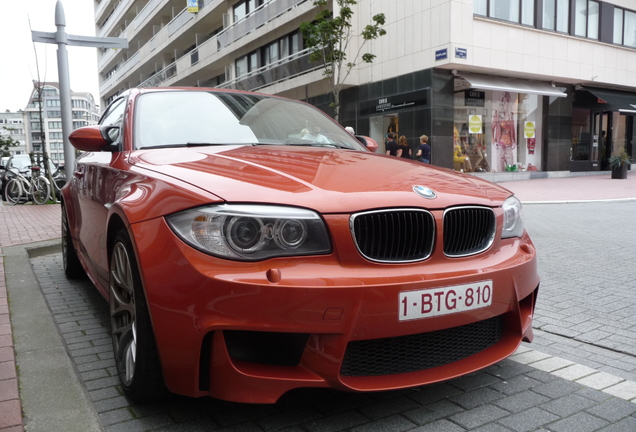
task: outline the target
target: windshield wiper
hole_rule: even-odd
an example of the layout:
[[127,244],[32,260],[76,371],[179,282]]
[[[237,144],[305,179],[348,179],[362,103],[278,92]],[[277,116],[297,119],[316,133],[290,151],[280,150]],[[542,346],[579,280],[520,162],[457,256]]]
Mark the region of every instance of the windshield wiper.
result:
[[140,148],[140,150],[151,149],[171,148],[190,147],[217,146],[242,145],[247,145],[252,146],[256,144],[250,143],[215,143],[193,142],[187,142],[189,143],[170,144],[150,146],[145,146]]
[[325,147],[329,147],[341,149],[351,149],[350,147],[342,145],[335,143],[318,143],[316,142],[310,143],[288,142],[284,144],[290,146],[306,146]]

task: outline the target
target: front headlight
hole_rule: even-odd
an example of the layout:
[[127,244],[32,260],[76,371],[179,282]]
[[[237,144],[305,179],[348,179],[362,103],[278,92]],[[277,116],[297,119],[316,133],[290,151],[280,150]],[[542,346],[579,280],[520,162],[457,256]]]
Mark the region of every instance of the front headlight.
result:
[[283,256],[321,254],[330,253],[331,247],[326,228],[321,218],[313,211],[291,207],[254,205],[232,205],[226,204],[189,210],[165,217],[168,223],[175,233],[187,243],[204,252],[224,258],[253,261]]
[[502,238],[520,237],[524,234],[523,215],[521,202],[515,197],[511,196],[503,202],[504,222],[502,233]]

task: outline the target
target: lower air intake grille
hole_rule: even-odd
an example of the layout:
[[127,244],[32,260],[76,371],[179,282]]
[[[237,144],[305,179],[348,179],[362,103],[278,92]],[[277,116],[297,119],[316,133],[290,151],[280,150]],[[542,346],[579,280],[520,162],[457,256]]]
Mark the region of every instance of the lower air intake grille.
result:
[[340,373],[346,376],[373,376],[394,374],[418,371],[436,367],[457,361],[477,353],[493,345],[499,341],[503,333],[502,317],[500,316],[462,326],[426,333],[397,337],[371,340],[353,341],[348,344]]

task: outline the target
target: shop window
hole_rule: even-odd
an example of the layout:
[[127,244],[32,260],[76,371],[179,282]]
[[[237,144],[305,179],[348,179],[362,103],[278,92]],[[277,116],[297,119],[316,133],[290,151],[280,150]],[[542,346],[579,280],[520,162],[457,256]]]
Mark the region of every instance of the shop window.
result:
[[540,146],[542,131],[541,125],[543,96],[538,95],[512,92],[471,89],[455,93],[455,104],[453,152],[454,170],[469,172],[492,171],[533,171],[541,169],[541,150]]
[[534,0],[474,0],[474,13],[478,15],[486,16],[512,22],[519,23],[526,25],[534,26]]
[[599,1],[583,0],[576,0],[575,7],[574,34],[577,36],[587,37],[593,39],[598,39],[599,31]]

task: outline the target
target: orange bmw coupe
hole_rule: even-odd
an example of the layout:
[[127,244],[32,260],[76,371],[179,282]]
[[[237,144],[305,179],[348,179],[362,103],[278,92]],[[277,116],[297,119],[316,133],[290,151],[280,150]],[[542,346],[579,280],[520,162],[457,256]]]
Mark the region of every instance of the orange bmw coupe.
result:
[[123,390],[130,398],[147,401],[167,391],[192,397],[208,396],[238,402],[273,403],[288,390],[304,387],[327,387],[347,391],[376,391],[418,386],[454,378],[486,367],[511,355],[523,340],[532,340],[532,320],[539,284],[535,247],[524,229],[521,204],[508,190],[475,177],[413,161],[372,153],[377,146],[370,138],[353,136],[319,110],[301,102],[260,94],[197,88],[131,89],[112,102],[97,125],[74,130],[69,141],[82,152],[62,196],[62,241],[65,272],[70,279],[86,273],[102,295],[109,301],[114,355]]

